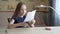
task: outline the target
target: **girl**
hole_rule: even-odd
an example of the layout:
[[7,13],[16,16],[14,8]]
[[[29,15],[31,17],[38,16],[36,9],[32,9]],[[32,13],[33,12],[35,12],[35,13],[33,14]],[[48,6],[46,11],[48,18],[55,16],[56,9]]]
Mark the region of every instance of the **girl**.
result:
[[14,13],[11,19],[11,20],[8,25],[8,28],[23,28],[30,27],[34,27],[35,22],[34,18],[30,23],[28,22],[24,22],[24,20],[26,16],[27,12],[27,8],[25,4],[21,2],[19,3],[18,4]]

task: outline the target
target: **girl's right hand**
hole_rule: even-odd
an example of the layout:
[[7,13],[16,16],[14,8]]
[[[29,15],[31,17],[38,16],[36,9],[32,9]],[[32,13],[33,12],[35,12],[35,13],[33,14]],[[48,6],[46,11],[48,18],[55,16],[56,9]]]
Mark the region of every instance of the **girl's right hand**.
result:
[[30,25],[26,24],[28,23],[23,22],[23,23],[20,24],[25,27],[25,28]]

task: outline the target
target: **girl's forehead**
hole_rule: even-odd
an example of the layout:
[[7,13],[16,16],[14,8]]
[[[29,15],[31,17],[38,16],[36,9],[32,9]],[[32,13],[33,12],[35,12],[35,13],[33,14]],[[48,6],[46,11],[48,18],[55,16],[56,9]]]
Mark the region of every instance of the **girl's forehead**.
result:
[[21,7],[21,9],[26,9],[27,8],[26,5],[23,4]]

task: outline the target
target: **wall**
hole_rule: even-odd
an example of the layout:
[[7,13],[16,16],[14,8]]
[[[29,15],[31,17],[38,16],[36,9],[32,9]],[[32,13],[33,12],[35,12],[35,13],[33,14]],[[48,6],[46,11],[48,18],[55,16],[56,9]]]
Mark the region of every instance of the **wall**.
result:
[[4,28],[8,25],[8,21],[7,18],[11,17],[13,13],[14,12],[0,12],[0,28]]
[[12,11],[13,10],[14,11],[16,7],[19,2],[23,2],[26,3],[28,11],[29,9],[30,11],[33,7],[35,0],[34,1],[26,0],[0,0],[0,11]]
[[[23,2],[27,5],[27,9],[30,10],[34,9],[33,8],[33,6],[42,4],[45,5],[49,5],[49,1],[48,0],[44,1],[46,0],[0,0],[0,11],[14,11],[16,7],[19,2]],[[44,11],[42,10],[47,11],[48,11],[48,8],[40,8],[40,11]]]

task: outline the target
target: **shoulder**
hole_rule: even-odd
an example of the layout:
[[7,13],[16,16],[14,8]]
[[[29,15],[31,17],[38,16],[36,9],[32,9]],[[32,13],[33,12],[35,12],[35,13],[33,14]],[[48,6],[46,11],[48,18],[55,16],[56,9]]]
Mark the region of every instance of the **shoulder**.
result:
[[9,22],[14,22],[16,17],[14,17],[10,19],[12,20]]
[[13,24],[15,20],[13,19],[12,19],[8,21],[10,23],[8,24]]

